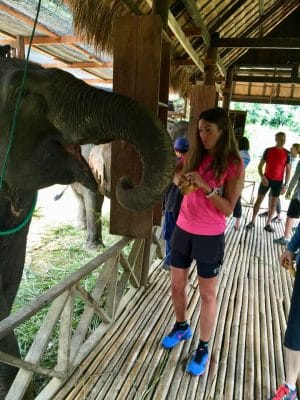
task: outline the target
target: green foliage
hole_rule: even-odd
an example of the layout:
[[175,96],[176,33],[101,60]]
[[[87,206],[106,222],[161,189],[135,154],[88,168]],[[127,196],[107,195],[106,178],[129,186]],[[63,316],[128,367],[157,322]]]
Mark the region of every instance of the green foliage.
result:
[[[87,250],[84,246],[86,232],[70,225],[63,225],[58,228],[49,229],[45,234],[38,245],[34,246],[31,254],[27,254],[23,276],[21,283],[14,305],[12,312],[15,312],[45,292],[50,288],[68,276],[74,271],[79,269],[86,263],[99,254],[99,249]],[[45,307],[15,329],[16,336],[17,336],[22,358],[26,355],[49,309],[49,306]],[[59,325],[57,323],[47,349],[41,360],[41,365],[48,368],[53,368],[56,363],[56,358],[58,345]],[[74,312],[72,324],[72,329],[75,330],[77,326],[84,307],[82,300],[76,297],[74,307]],[[116,242],[119,238],[108,233],[108,218],[103,217],[103,236],[105,244],[109,246]],[[91,291],[95,284],[99,271],[96,271],[85,278],[80,282],[81,286],[89,292]],[[34,384],[38,393],[49,379],[44,376],[34,375]],[[89,327],[92,332],[101,322],[95,315]],[[104,303],[105,299],[100,300]]]
[[278,129],[283,128],[287,128],[292,131],[300,134],[300,111],[298,106],[293,106],[273,104],[244,103],[238,103],[232,102],[232,109],[243,110],[247,111],[247,124],[255,124],[272,127]]

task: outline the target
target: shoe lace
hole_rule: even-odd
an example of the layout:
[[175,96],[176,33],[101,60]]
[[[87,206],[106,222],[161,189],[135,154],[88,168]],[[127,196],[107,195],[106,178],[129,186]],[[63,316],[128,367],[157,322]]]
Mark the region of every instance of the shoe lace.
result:
[[195,358],[195,362],[196,362],[200,364],[202,361],[203,357],[208,351],[207,349],[201,348],[198,347],[196,350]]
[[283,385],[280,386],[276,392],[274,398],[273,396],[272,400],[283,400],[285,395],[289,394],[289,390],[287,386],[283,384]]
[[181,330],[180,327],[179,327],[175,324],[172,329],[168,336],[172,337],[173,336],[180,330]]

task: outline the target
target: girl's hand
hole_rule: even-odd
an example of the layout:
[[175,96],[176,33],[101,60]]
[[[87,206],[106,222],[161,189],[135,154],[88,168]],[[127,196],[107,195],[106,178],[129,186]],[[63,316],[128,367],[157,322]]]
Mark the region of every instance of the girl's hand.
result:
[[196,171],[192,171],[185,174],[185,178],[189,181],[189,183],[207,192],[208,192],[212,189],[211,188]]
[[263,186],[268,186],[269,184],[269,183],[268,179],[264,176],[261,177],[261,182]]
[[286,250],[281,254],[280,259],[280,263],[284,268],[289,269],[293,262],[294,258],[294,253],[287,250]]

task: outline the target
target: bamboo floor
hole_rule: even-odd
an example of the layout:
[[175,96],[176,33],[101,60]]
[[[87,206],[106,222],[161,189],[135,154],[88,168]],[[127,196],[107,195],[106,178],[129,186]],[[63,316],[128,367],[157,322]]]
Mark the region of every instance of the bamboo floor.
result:
[[160,400],[266,400],[284,378],[283,349],[282,343],[290,304],[293,280],[285,270],[279,266],[278,257],[285,247],[273,243],[273,239],[282,236],[285,222],[274,224],[275,234],[264,231],[265,218],[258,217],[255,228],[248,232],[244,227],[249,220],[253,209],[246,207],[244,211],[241,229],[237,232],[233,228],[233,219],[229,218],[226,233],[226,255],[220,276],[218,295],[217,323],[210,343],[211,357],[210,368],[201,378],[193,377],[184,372],[188,357],[196,347],[199,339],[198,326],[199,300],[195,270],[190,275],[188,290],[190,323],[194,333],[192,340],[179,344],[175,349],[165,350],[160,345],[161,338],[172,328],[174,321],[170,296],[170,286],[169,273],[158,267],[152,273],[146,291],[140,290],[135,294],[122,314],[85,360],[64,388],[56,395],[54,399],[141,400],[151,399]]

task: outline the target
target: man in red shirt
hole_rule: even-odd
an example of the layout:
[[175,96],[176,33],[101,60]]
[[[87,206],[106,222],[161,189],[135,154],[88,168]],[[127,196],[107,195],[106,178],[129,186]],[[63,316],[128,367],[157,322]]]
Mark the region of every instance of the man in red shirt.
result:
[[289,151],[284,148],[286,137],[285,133],[279,131],[275,136],[276,146],[272,147],[266,149],[260,162],[258,167],[258,171],[261,178],[261,182],[258,191],[258,195],[253,208],[253,213],[251,222],[245,228],[250,229],[255,226],[255,220],[261,204],[269,188],[271,192],[267,219],[265,228],[264,229],[269,232],[275,232],[271,225],[271,220],[275,211],[276,203],[280,194],[282,194],[286,191],[289,181],[291,168]]

